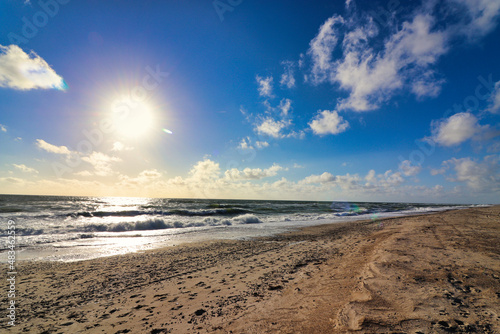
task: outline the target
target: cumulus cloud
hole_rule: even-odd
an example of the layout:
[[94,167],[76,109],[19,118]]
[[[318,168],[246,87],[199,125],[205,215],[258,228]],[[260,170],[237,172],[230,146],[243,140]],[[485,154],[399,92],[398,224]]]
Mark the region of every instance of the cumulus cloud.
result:
[[7,132],[7,129],[4,125],[0,124],[0,132]]
[[261,120],[261,123],[256,125],[256,130],[258,134],[270,136],[274,138],[280,138],[284,137],[282,130],[290,124],[289,121],[281,120],[275,120],[271,117],[266,117]]
[[327,183],[335,181],[337,179],[336,176],[335,176],[328,172],[325,172],[320,175],[314,175],[314,174],[304,178],[304,179],[300,181],[305,184],[320,183]]
[[376,179],[376,175],[375,170],[371,169],[365,177],[365,180],[368,182],[374,182]]
[[273,97],[272,91],[273,91],[273,76],[265,77],[256,76],[256,78],[258,85],[258,89],[259,95],[265,97],[269,97],[269,98]]
[[325,111],[319,111],[312,120],[308,123],[314,134],[320,135],[333,134],[338,134],[344,132],[348,128],[349,124],[348,122],[344,120],[342,116],[341,116],[335,111],[323,110]]
[[[186,177],[177,176],[164,180],[162,173],[154,169],[145,170],[135,176],[130,176],[114,173],[116,181],[85,181],[74,179],[32,180],[9,177],[0,178],[0,184],[5,191],[14,192],[22,186],[24,192],[35,193],[48,189],[51,194],[78,194],[87,195],[102,191],[102,195],[111,193],[118,195],[169,197],[227,198],[236,196],[242,198],[255,198],[265,194],[267,198],[283,199],[283,194],[290,198],[305,198],[322,200],[341,197],[359,201],[369,200],[375,193],[380,200],[394,201],[403,198],[410,200],[420,201],[433,199],[437,201],[453,192],[447,192],[442,185],[428,186],[404,184],[403,173],[389,170],[379,174],[371,169],[365,177],[354,174],[337,175],[329,172],[313,174],[296,181],[289,180],[283,177],[278,180],[269,180],[286,169],[276,164],[266,168],[231,168],[222,171],[218,163],[207,158],[195,163]],[[448,175],[450,182],[464,182],[475,188],[473,194],[480,192],[489,195],[499,191],[499,155],[485,158],[482,163],[468,158],[462,159],[452,159],[444,163],[448,170],[452,169],[458,175]],[[92,173],[80,172],[81,177]]]
[[[247,120],[248,121],[253,123],[253,131],[260,136],[265,136],[277,139],[288,138],[296,138],[303,139],[305,135],[304,130],[293,130],[292,113],[292,101],[286,97],[280,100],[279,104],[273,106],[273,104],[267,100],[262,103],[266,109],[265,112],[255,115],[244,112]],[[255,147],[260,148],[269,146],[269,143],[261,140],[260,144],[255,143]],[[240,149],[246,146],[244,142],[240,143]],[[247,142],[246,145],[249,146],[251,142]]]
[[115,157],[109,156],[101,152],[97,152],[93,151],[90,155],[80,158],[84,161],[87,162],[93,166],[95,171],[95,174],[99,176],[107,176],[113,174],[113,171],[111,166],[113,162],[118,162],[122,159]]
[[205,159],[196,163],[192,168],[189,173],[191,177],[194,181],[201,181],[205,182],[213,180],[219,177],[220,173],[220,168],[219,164],[209,159]]
[[454,182],[465,182],[467,186],[477,191],[492,191],[496,192],[500,191],[500,156],[496,155],[484,156],[483,162],[478,162],[468,157],[459,159],[453,158],[444,162],[443,165],[447,168],[452,167],[456,174],[448,177],[448,180]]
[[404,179],[401,172],[393,172],[392,170],[388,170],[382,174],[376,174],[374,170],[370,170],[364,178],[359,180],[360,181],[362,180],[367,181],[363,185],[364,189],[373,191],[374,189],[378,189],[378,191],[386,191],[400,185],[404,182]]
[[37,139],[36,142],[37,147],[51,153],[58,154],[66,155],[70,155],[72,152],[65,146],[59,146],[53,145],[41,139]]
[[259,180],[268,177],[276,176],[278,171],[282,170],[284,168],[274,163],[272,166],[266,169],[254,168],[255,169],[247,168],[240,170],[236,169],[238,168],[234,168],[225,171],[225,177],[230,180]]
[[434,128],[432,130],[433,134],[432,139],[437,143],[443,146],[455,146],[475,137],[488,129],[488,126],[483,126],[479,125],[478,120],[473,114],[465,112],[466,113],[460,113],[453,115],[446,119],[438,122],[434,121],[431,126]]
[[250,138],[246,137],[248,138],[243,138],[241,142],[239,143],[238,148],[244,150],[254,149],[254,148],[250,143]]
[[158,181],[162,177],[162,173],[161,173],[155,169],[151,169],[149,170],[145,170],[139,173],[137,177],[131,177],[124,175],[119,175],[120,181],[118,185],[128,187],[142,187]]
[[4,46],[0,45],[0,87],[12,88],[20,90],[41,89],[57,89],[64,90],[66,85],[62,77],[57,74],[44,59],[33,52],[29,54],[25,53],[21,48],[16,45]]
[[260,149],[261,149],[265,148],[269,146],[269,143],[265,141],[255,141],[253,145],[252,144],[252,139],[249,137],[247,137],[242,139],[238,146],[238,149],[245,150],[254,150],[255,148]]
[[410,160],[405,160],[401,162],[399,166],[399,170],[406,176],[415,176],[420,173],[421,169],[421,166],[417,166],[413,165],[412,164]]
[[269,146],[269,143],[265,141],[256,141],[255,144],[258,149],[262,149]]
[[22,172],[29,173],[33,173],[38,174],[38,171],[33,168],[27,167],[26,165],[22,164],[13,164],[13,166],[17,169],[21,170]]

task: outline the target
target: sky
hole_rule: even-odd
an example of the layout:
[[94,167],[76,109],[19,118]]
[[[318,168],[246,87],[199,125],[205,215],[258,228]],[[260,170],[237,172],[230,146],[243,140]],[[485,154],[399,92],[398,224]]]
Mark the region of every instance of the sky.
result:
[[500,26],[500,4],[499,0],[347,1],[168,0],[150,1],[3,0],[0,6],[0,194],[166,197],[348,201],[377,201],[500,204]]

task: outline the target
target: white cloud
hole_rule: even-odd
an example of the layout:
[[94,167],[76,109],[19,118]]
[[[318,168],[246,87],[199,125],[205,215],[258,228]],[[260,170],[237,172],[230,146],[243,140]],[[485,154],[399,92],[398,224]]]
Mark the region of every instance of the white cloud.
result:
[[250,150],[255,148],[250,144],[250,139],[248,136],[247,138],[243,138],[239,145],[238,146],[239,149],[246,150]]
[[432,131],[433,135],[432,139],[437,143],[443,146],[452,146],[460,144],[487,130],[488,126],[483,126],[479,125],[478,120],[472,113],[459,113],[439,122],[433,122],[431,126],[433,127]]
[[[258,135],[272,137],[277,139],[288,138],[297,138],[302,139],[306,136],[303,130],[297,131],[289,128],[292,126],[292,100],[285,98],[280,100],[278,105],[274,106],[267,100],[262,103],[266,109],[265,113],[259,114],[255,116],[247,117],[247,120],[253,122],[254,130]],[[256,143],[257,148],[267,147],[268,143],[264,141],[261,141],[261,147]],[[249,141],[247,145],[251,145]]]
[[311,175],[300,181],[305,184],[320,183],[327,183],[332,182],[337,180],[337,177],[328,172],[325,172],[320,175]]
[[162,177],[162,173],[161,173],[155,169],[145,170],[140,173],[137,177],[131,177],[124,175],[119,175],[120,182],[118,184],[119,186],[130,187],[143,187],[151,184],[158,181]]
[[289,99],[282,99],[279,104],[278,108],[280,111],[282,116],[284,117],[288,116],[288,114],[291,109],[291,105],[292,101]]
[[410,160],[405,160],[401,162],[399,166],[399,170],[406,176],[414,176],[420,173],[421,169],[422,169],[421,166],[417,166],[413,165],[412,164]]
[[[365,26],[350,27],[353,22],[347,22],[342,18],[335,15],[327,20],[321,27],[317,36],[311,41],[308,53],[313,59],[313,67],[311,72],[314,83],[328,82],[340,85],[340,87],[350,92],[350,96],[346,99],[341,100],[339,105],[340,109],[351,109],[357,111],[363,111],[377,108],[380,101],[386,98],[386,95],[402,86],[402,81],[398,74],[400,64],[398,64],[399,57],[392,56],[392,49],[396,49],[395,40],[403,40],[402,32],[409,29],[401,30],[397,38],[394,36],[386,43],[385,52],[375,53],[368,45],[369,39],[379,34],[371,19]],[[340,28],[352,30],[345,32],[341,45],[343,57],[337,61],[332,60],[333,53],[342,35]]]
[[255,129],[257,133],[263,135],[267,135],[276,138],[283,138],[284,136],[282,130],[287,127],[291,123],[289,121],[281,120],[275,120],[271,117],[266,117],[262,119],[260,124],[256,125]]
[[274,164],[268,168],[263,170],[259,168],[252,169],[250,168],[246,168],[242,170],[239,170],[235,168],[230,169],[225,171],[225,175],[226,179],[233,180],[259,180],[268,177],[276,176],[278,171],[283,170],[283,167],[276,164]]
[[499,81],[495,83],[494,89],[489,99],[489,105],[487,109],[490,112],[495,114],[500,112],[500,81]]
[[374,182],[376,179],[376,175],[375,170],[371,169],[365,177],[365,180],[368,182]]
[[95,170],[95,174],[101,176],[107,176],[113,174],[113,171],[110,165],[114,162],[118,162],[122,159],[115,157],[109,156],[103,153],[94,151],[88,156],[81,158],[82,160],[89,163],[93,166]]
[[272,88],[273,81],[273,77],[271,76],[263,78],[264,77],[256,76],[257,84],[258,82],[259,88],[258,86],[259,95],[265,97],[269,97],[269,98],[273,97],[272,93],[273,87]]
[[19,47],[15,45],[5,46],[0,45],[0,87],[4,87],[22,90],[39,89],[50,89],[52,88],[64,90],[66,86],[62,77],[57,74],[47,63],[46,61],[33,52],[28,55]]
[[0,124],[0,131],[3,132],[7,132],[7,129],[4,125]]
[[14,167],[22,171],[22,172],[29,173],[33,173],[37,174],[38,172],[38,171],[23,164],[13,164]]
[[427,96],[430,97],[435,97],[440,94],[442,85],[445,83],[445,79],[439,79],[435,78],[435,74],[431,71],[426,72],[420,76],[422,77],[415,79],[411,85],[411,89],[412,93],[416,95],[419,99]]
[[339,32],[335,25],[340,26],[344,24],[344,19],[338,15],[334,15],[328,19],[320,28],[318,34],[310,43],[310,47],[308,53],[311,57],[313,61],[312,78],[313,83],[320,83],[324,81],[329,77],[334,65],[332,62],[332,53],[337,45]]
[[392,172],[390,169],[383,174],[382,183],[386,182],[388,184],[392,186],[397,185],[398,185],[404,182],[404,180],[402,177],[400,172]]
[[309,124],[314,133],[318,135],[337,134],[344,132],[348,128],[349,124],[347,121],[344,121],[343,117],[338,115],[337,111],[331,111],[325,110],[323,111],[319,111]]
[[269,143],[265,141],[255,141],[254,143],[255,147],[251,144],[252,140],[250,137],[247,137],[242,139],[238,146],[238,149],[245,150],[252,150],[256,148],[258,149],[262,149],[268,147],[269,145]]
[[296,83],[294,75],[294,68],[295,64],[293,62],[289,61],[283,61],[282,64],[284,67],[284,72],[281,77],[280,83],[282,86],[286,86],[287,88],[291,88],[295,87]]
[[[365,177],[354,174],[337,175],[327,172],[310,175],[294,182],[283,177],[277,181],[268,178],[277,176],[282,171],[286,169],[276,164],[267,168],[246,168],[221,170],[219,163],[206,158],[194,164],[187,177],[176,176],[164,180],[162,173],[154,169],[146,170],[135,176],[130,176],[114,173],[118,182],[109,179],[101,182],[72,179],[33,180],[10,177],[0,177],[0,187],[11,193],[18,193],[21,185],[24,193],[36,193],[92,195],[98,193],[102,195],[152,196],[157,197],[224,198],[236,197],[243,198],[257,198],[263,194],[270,199],[283,199],[283,194],[290,199],[310,199],[327,200],[342,198],[357,201],[373,200],[373,196],[382,201],[442,201],[443,197],[450,201],[459,199],[463,202],[465,197],[459,197],[464,191],[457,193],[459,185],[453,190],[447,190],[440,184],[429,186],[404,184],[405,180],[402,173],[389,170],[383,173],[377,174],[371,169]],[[499,155],[484,158],[484,162],[477,162],[469,158],[461,159],[452,159],[443,163],[447,170],[453,169],[458,175],[448,175],[448,181],[467,183],[472,191],[468,192],[467,201],[479,194],[491,202],[500,190]],[[79,177],[92,174],[80,172]]]
[[307,53],[312,61],[312,68],[306,77],[314,84],[326,82],[339,87],[348,93],[348,97],[339,100],[337,110],[349,109],[355,111],[375,110],[397,93],[407,89],[418,98],[438,96],[445,81],[436,71],[434,67],[441,56],[447,53],[454,40],[463,40],[464,34],[477,38],[484,36],[497,25],[500,9],[499,0],[450,0],[438,8],[437,2],[425,1],[406,20],[397,25],[389,24],[385,28],[392,30],[388,36],[381,36],[380,31],[369,16],[354,13],[355,8],[349,10],[346,18],[336,15],[329,18],[319,29],[318,33],[311,42]]
[[218,178],[220,174],[220,168],[219,164],[209,159],[204,159],[203,161],[199,161],[196,165],[193,166],[189,173],[191,176],[192,180],[199,182],[208,182]]
[[477,191],[491,191],[496,192],[500,191],[500,156],[496,155],[492,155],[483,157],[483,162],[477,162],[469,158],[463,158],[459,159],[453,158],[442,163],[445,167],[452,166],[456,174],[448,178],[449,181],[456,182],[464,182],[471,188]]
[[87,176],[91,176],[94,174],[89,171],[85,170],[83,171],[82,171],[74,173],[75,175],[87,177]]
[[430,170],[430,174],[433,176],[437,175],[441,175],[445,173],[448,168],[444,167],[443,168],[437,169],[432,169]]
[[[371,190],[378,189],[378,191],[387,191],[390,187],[390,189],[403,183],[404,179],[401,174],[401,172],[394,172],[391,170],[387,170],[385,173],[376,175],[375,170],[370,170],[364,179],[367,182],[363,185],[365,189]],[[358,180],[361,181],[361,179]]]
[[429,73],[429,66],[435,63],[440,56],[446,52],[445,41],[445,33],[431,30],[434,23],[433,18],[427,15],[416,15],[412,21],[403,22],[402,29],[392,35],[385,44],[382,51],[376,52],[366,45],[370,38],[378,34],[371,21],[358,34],[352,35],[348,34],[344,40],[344,57],[338,64],[330,80],[339,83],[341,87],[349,92],[350,96],[340,102],[338,108],[359,111],[364,111],[378,108],[381,103],[389,99],[397,90],[402,89],[407,82],[413,82],[413,91],[420,97],[431,94],[435,95],[434,91],[428,88],[438,89],[440,81],[433,80],[433,76],[424,73]]
[[126,145],[118,141],[116,142],[114,142],[111,151],[126,151],[133,150],[133,147],[126,146]]
[[269,146],[269,143],[265,141],[256,141],[255,144],[258,149],[262,149]]
[[41,139],[37,139],[36,141],[36,145],[40,148],[48,152],[56,154],[70,155],[72,152],[65,146],[56,146],[49,143]]

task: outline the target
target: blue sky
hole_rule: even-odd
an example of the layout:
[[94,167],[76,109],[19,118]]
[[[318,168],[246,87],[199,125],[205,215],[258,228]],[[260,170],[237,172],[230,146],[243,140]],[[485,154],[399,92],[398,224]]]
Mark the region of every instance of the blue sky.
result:
[[313,3],[282,1],[127,1],[115,2],[62,0],[32,1],[11,0],[0,3],[0,193],[33,194],[277,199],[478,203],[500,203],[500,141],[499,136],[500,92],[500,27],[500,3],[496,0],[396,1],[317,1]]

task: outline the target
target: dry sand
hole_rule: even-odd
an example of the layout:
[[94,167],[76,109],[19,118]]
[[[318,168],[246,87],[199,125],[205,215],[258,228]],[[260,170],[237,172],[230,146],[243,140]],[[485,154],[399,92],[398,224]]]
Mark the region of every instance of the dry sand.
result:
[[[352,331],[372,333],[444,333],[455,332],[500,333],[500,206],[382,220],[318,226],[274,237],[243,241],[218,241],[186,245],[146,252],[72,263],[30,263],[18,264],[17,326],[9,327],[3,316],[0,331],[16,333],[311,333],[344,333]],[[3,295],[2,306],[6,306],[7,298]]]

